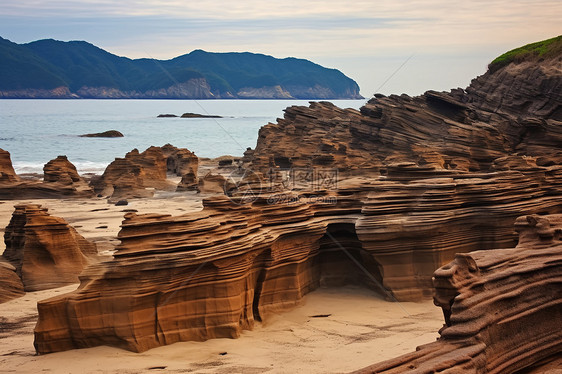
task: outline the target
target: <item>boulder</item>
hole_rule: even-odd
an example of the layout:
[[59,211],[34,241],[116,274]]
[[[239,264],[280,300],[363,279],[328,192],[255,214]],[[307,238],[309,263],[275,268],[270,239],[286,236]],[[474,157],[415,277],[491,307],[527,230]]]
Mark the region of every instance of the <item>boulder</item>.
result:
[[58,287],[79,282],[78,276],[82,271],[97,255],[96,245],[86,240],[62,218],[49,215],[46,209],[37,204],[29,204],[25,205],[16,205],[11,221],[5,230],[4,238],[6,246],[3,256],[14,266],[23,283],[25,291],[35,291]]
[[124,137],[124,135],[120,132],[116,130],[103,131],[105,132],[86,134],[80,135],[80,137],[98,137],[109,138]]

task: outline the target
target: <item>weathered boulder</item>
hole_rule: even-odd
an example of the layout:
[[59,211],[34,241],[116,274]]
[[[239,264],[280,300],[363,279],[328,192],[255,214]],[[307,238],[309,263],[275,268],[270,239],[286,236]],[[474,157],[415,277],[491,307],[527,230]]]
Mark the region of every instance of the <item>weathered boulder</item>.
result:
[[126,198],[145,197],[149,197],[153,195],[153,190],[146,190],[149,188],[168,189],[170,185],[166,180],[167,167],[166,158],[159,147],[150,147],[142,153],[135,149],[127,153],[124,158],[116,158],[105,170],[101,178],[93,179],[91,183],[96,193],[110,196],[115,201]]
[[26,291],[34,291],[58,287],[79,282],[78,276],[97,254],[96,245],[86,240],[62,218],[49,215],[46,209],[37,204],[16,205],[10,222],[5,231],[4,238],[6,246],[3,257],[16,267],[16,272],[21,278]]
[[80,135],[80,137],[96,137],[109,138],[124,137],[124,135],[120,132],[116,130],[103,131],[105,132],[86,134]]
[[23,296],[25,294],[24,289],[22,282],[20,278],[16,273],[16,269],[13,265],[8,262],[0,255],[0,304],[9,300]]

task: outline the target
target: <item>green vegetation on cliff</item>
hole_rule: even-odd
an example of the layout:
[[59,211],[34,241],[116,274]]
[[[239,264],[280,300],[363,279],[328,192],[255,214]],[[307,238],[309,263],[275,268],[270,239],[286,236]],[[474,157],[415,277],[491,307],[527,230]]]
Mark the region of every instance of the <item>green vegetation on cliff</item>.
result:
[[489,65],[489,70],[493,72],[513,62],[516,63],[535,58],[547,58],[562,54],[562,35],[549,39],[533,43],[514,49],[503,54],[492,61]]
[[[84,41],[61,42],[51,39],[41,40],[22,45],[0,38],[0,91],[45,89],[49,90],[59,87],[67,87],[72,94],[80,91],[79,96],[88,98],[88,92],[105,92],[96,89],[119,91],[120,97],[217,98],[236,98],[243,90],[279,87],[294,98],[313,99],[361,98],[357,83],[336,69],[328,69],[307,60],[292,58],[278,59],[267,55],[248,53],[211,53],[199,50],[168,60],[140,59],[135,60],[117,56]],[[181,84],[191,82],[191,88]]]

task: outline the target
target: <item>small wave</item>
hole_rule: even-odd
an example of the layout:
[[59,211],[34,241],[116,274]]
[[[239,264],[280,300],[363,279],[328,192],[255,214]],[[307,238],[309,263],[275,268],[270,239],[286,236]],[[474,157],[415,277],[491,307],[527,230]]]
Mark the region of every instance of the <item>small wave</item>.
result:
[[[103,173],[108,165],[108,163],[85,161],[83,162],[75,162],[73,163],[77,170],[79,174],[103,174]],[[13,166],[17,174],[22,174],[35,173],[42,174],[45,163],[29,162],[14,162]]]
[[6,137],[0,137],[0,141],[13,141],[16,139],[13,137],[4,138]]

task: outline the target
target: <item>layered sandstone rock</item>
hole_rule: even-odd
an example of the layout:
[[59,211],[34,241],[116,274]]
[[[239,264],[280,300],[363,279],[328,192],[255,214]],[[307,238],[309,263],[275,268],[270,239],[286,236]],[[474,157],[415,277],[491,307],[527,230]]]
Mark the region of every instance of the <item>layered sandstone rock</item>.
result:
[[531,366],[551,357],[556,357],[562,353],[562,245],[562,215],[547,216],[527,216],[516,219],[516,228],[520,235],[519,243],[516,248],[458,254],[454,261],[436,271],[433,280],[435,291],[435,304],[443,308],[446,324],[440,331],[441,336],[438,341],[417,348],[416,352],[365,368],[356,373],[431,373],[436,372],[459,373],[512,373]]
[[96,246],[79,235],[64,219],[49,215],[46,209],[36,204],[16,205],[10,224],[6,227],[4,237],[6,247],[3,256],[15,266],[16,272],[21,278],[26,291],[34,291],[58,287],[78,282],[78,276],[97,254]]
[[[113,261],[93,265],[84,272],[81,287],[76,292],[40,302],[35,344],[39,353],[106,344],[139,351],[179,341],[239,336],[241,329],[252,328],[254,321],[294,306],[303,295],[321,285],[358,283],[370,286],[392,300],[418,300],[433,294],[432,273],[455,258],[456,253],[511,247],[518,242],[512,226],[520,215],[562,213],[562,165],[558,143],[561,125],[552,112],[528,111],[523,119],[511,105],[495,112],[461,89],[448,93],[428,92],[418,97],[377,95],[359,110],[337,108],[329,103],[313,103],[308,107],[288,107],[285,118],[261,128],[255,151],[246,152],[244,159],[252,170],[226,190],[231,198],[217,197],[204,200],[204,211],[179,217],[160,215],[127,215],[119,235],[121,243]],[[475,261],[484,282],[471,284],[476,290],[481,284],[502,287],[493,276],[492,256],[468,255]],[[508,279],[509,261],[531,267],[524,251],[520,256],[498,264]],[[535,342],[540,340],[540,334],[523,336]],[[515,288],[521,286],[515,271],[513,279]],[[549,96],[559,106],[562,98]],[[502,323],[512,328],[509,316]],[[535,99],[524,91],[527,101]],[[485,355],[494,356],[493,348]]]
[[66,156],[59,156],[45,164],[43,169],[44,173],[44,181],[57,183],[70,184],[82,181],[82,180],[73,164],[69,162]]
[[66,188],[70,188],[75,191],[73,195],[84,197],[91,197],[95,194],[93,190],[83,178],[79,176],[75,166],[69,161],[66,156],[58,156],[57,158],[50,161],[44,166],[44,184],[59,186],[61,190]]
[[184,148],[177,148],[168,144],[162,147],[150,147],[141,153],[136,149],[126,154],[124,158],[117,158],[107,167],[102,176],[91,181],[96,193],[112,197],[111,201],[126,198],[151,197],[155,189],[162,190],[172,190],[176,188],[173,183],[167,180],[167,172],[172,173],[182,177],[179,187],[180,190],[193,190],[197,188],[198,159],[195,154]]
[[[560,212],[560,192],[553,196],[519,171],[508,171],[466,179],[463,175],[409,182],[362,179],[343,181],[338,190],[312,193],[265,195],[246,203],[242,197],[229,199],[223,196],[205,199],[203,211],[182,216],[127,214],[119,236],[121,241],[113,261],[91,266],[81,275],[82,284],[78,291],[39,303],[40,320],[36,330],[36,348],[41,353],[106,344],[139,351],[179,341],[239,336],[241,329],[252,328],[254,321],[294,306],[307,293],[321,285],[360,283],[381,292],[390,300],[417,300],[432,294],[431,276],[435,269],[451,261],[456,253],[485,248],[497,248],[515,245],[517,239],[513,232],[513,222],[520,212],[531,213]],[[542,168],[543,177],[553,169]]]
[[194,153],[184,148],[178,148],[166,143],[166,145],[161,148],[167,159],[167,172],[183,177],[177,187],[177,191],[193,190],[197,190],[198,182],[198,175],[199,159]]
[[146,188],[167,188],[169,184],[166,181],[166,158],[159,147],[150,147],[142,153],[135,149],[127,153],[124,158],[116,158],[106,169],[101,177],[92,181],[93,186],[96,193],[111,196],[113,200],[125,198],[142,197],[149,197],[153,195],[153,191]]
[[25,294],[24,289],[22,282],[20,278],[16,273],[16,269],[13,265],[8,262],[0,255],[0,303],[8,301],[15,298],[23,296]]
[[59,156],[55,159],[48,162],[44,167],[44,181],[22,180],[16,175],[11,162],[9,152],[0,150],[0,199],[22,199],[45,198],[79,197],[84,198],[93,196],[93,191],[79,176],[73,164],[64,156]]
[[2,149],[0,149],[0,184],[13,183],[19,181],[19,179],[15,172],[14,168],[13,168],[9,152]]
[[497,70],[490,71],[474,80],[466,90],[455,89],[448,93],[431,91],[417,97],[375,95],[360,111],[338,108],[327,102],[313,103],[308,107],[291,107],[286,109],[284,118],[262,127],[257,145],[249,163],[253,170],[265,173],[272,168],[336,168],[344,175],[385,174],[387,167],[397,163],[410,162],[421,167],[462,171],[488,171],[495,158],[513,154],[546,157],[546,162],[561,164],[559,147],[562,142],[562,68],[558,54],[546,59],[535,58],[517,63],[512,63]]

